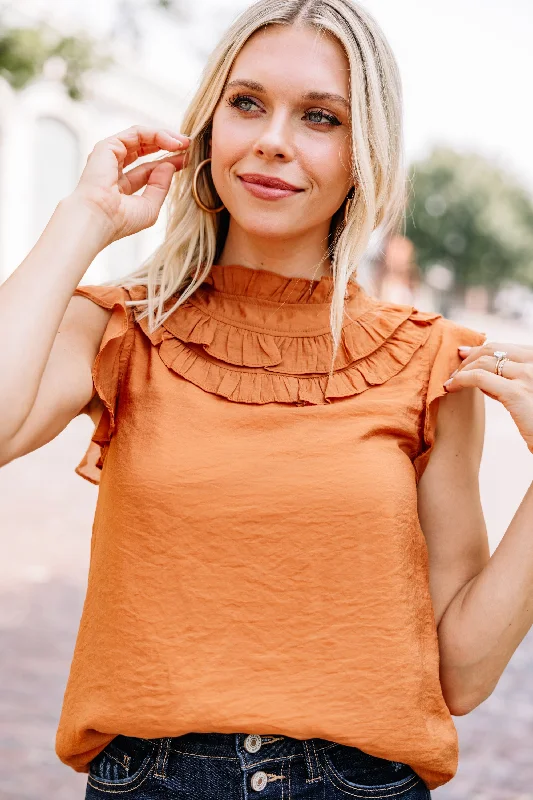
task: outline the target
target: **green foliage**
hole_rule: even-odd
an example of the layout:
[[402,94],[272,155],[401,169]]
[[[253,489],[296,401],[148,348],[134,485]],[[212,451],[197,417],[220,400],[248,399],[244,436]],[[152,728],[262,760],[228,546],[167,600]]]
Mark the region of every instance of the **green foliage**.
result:
[[465,154],[443,147],[434,148],[429,158],[414,163],[410,169],[411,197],[408,211],[406,235],[415,243],[418,263],[423,271],[437,262],[453,268],[458,289],[481,284],[495,291],[506,279],[520,280],[533,286],[533,200],[525,188],[500,168],[479,154]]
[[49,53],[49,45],[39,30],[31,28],[13,28],[6,30],[0,34],[0,75],[6,79],[14,89],[22,89],[41,72]]
[[21,90],[40,75],[48,59],[55,57],[61,58],[64,64],[63,83],[68,94],[72,99],[79,100],[83,98],[83,75],[93,69],[104,69],[113,61],[109,55],[99,53],[96,43],[84,35],[74,36],[62,36],[48,25],[42,23],[34,27],[10,28],[2,25],[0,36],[0,75],[16,90]]
[[50,55],[61,57],[66,64],[66,68],[63,82],[70,97],[76,100],[82,99],[83,93],[82,84],[84,74],[96,69],[101,70],[113,63],[112,57],[108,54],[104,55],[96,52],[94,43],[86,37],[78,36],[79,37],[69,36],[60,38]]

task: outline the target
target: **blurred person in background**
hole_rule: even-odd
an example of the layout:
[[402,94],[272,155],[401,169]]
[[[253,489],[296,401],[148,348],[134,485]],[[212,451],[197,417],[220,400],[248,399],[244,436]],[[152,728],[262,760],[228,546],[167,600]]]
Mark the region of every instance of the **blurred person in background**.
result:
[[[375,228],[397,231],[405,205],[401,83],[394,55],[373,16],[352,0],[261,0],[236,19],[212,54],[178,132],[135,126],[96,143],[74,191],[59,203],[36,245],[0,289],[1,418],[0,463],[5,464],[51,441],[81,412],[95,420],[94,434],[76,472],[99,487],[87,591],[57,733],[56,752],[66,765],[87,775],[86,797],[234,799],[256,795],[332,800],[350,795],[421,800],[455,776],[459,748],[452,715],[467,714],[489,696],[531,623],[533,494],[529,491],[496,552],[490,557],[477,480],[484,433],[483,392],[505,404],[533,453],[533,348],[484,342],[485,335],[403,301],[374,298],[357,282],[357,267]],[[104,286],[79,284],[94,257],[112,242],[155,224],[167,194],[171,208],[164,242],[140,269]],[[169,153],[135,166],[139,156]]]
[[414,254],[414,248],[411,242],[403,236],[396,235],[388,238],[383,255],[378,283],[378,291],[380,299],[400,304],[409,304],[413,302],[420,280],[419,273],[413,258]]
[[434,310],[434,302],[430,288],[426,285],[415,259],[415,249],[413,243],[407,238],[398,234],[388,236],[383,247],[380,251],[381,258],[375,263],[375,283],[377,296],[382,300],[399,304],[410,305],[427,310]]

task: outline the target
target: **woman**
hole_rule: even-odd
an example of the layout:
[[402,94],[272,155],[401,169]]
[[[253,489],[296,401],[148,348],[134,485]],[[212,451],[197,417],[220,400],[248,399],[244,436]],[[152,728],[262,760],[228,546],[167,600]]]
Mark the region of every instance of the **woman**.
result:
[[[62,762],[88,775],[87,797],[230,799],[384,797],[417,800],[451,779],[457,769],[457,737],[451,714],[467,714],[489,695],[532,621],[531,491],[491,559],[479,498],[478,473],[483,437],[483,392],[505,403],[533,452],[532,349],[483,341],[485,335],[408,305],[381,303],[356,283],[357,263],[375,226],[396,227],[404,205],[400,85],[395,61],[377,23],[352,0],[262,0],[238,18],[213,54],[179,133],[134,126],[96,144],[76,189],[59,204],[35,247],[0,289],[3,367],[1,460],[4,464],[52,440],[79,412],[92,415],[96,430],[77,472],[99,486],[87,593],[57,734],[56,751]],[[153,224],[173,182],[166,240],[146,265],[118,283],[100,286],[78,284],[95,256],[109,243]],[[139,157],[162,150],[174,154],[123,171]]]

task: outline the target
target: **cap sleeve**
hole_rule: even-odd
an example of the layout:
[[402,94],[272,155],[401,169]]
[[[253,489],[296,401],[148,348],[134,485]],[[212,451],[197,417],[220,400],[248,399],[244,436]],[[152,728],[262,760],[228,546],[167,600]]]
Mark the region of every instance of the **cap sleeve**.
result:
[[102,307],[112,311],[106,327],[92,368],[93,388],[93,398],[97,393],[103,404],[103,412],[95,426],[87,451],[75,470],[77,474],[94,484],[99,484],[104,461],[116,424],[116,408],[122,379],[127,368],[134,338],[134,320],[132,308],[125,305],[130,298],[128,291],[123,287],[116,286],[80,285],[75,289],[74,294],[86,297]]
[[463,361],[457,349],[461,345],[478,346],[486,341],[486,334],[458,324],[444,317],[439,317],[435,323],[427,344],[429,360],[428,380],[427,385],[421,431],[422,441],[421,450],[413,461],[416,473],[416,480],[419,481],[426,467],[434,445],[439,402],[439,398],[447,393],[443,384],[460,365]]

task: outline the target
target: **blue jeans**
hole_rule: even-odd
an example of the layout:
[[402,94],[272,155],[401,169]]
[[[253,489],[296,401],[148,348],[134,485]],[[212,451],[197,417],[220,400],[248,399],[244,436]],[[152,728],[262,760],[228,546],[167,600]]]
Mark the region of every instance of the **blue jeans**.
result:
[[90,764],[85,800],[99,800],[114,797],[130,800],[325,800],[348,800],[358,798],[417,800],[431,800],[430,793],[424,781],[407,765],[369,755],[359,749],[318,738],[300,740],[286,736],[248,734],[190,733],[172,738],[142,739],[118,734]]

